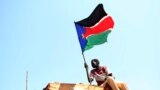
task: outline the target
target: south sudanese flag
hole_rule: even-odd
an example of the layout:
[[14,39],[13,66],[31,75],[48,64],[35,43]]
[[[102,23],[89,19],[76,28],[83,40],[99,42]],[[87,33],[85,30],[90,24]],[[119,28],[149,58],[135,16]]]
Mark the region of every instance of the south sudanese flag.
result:
[[105,11],[102,4],[99,4],[94,10],[89,17],[86,18],[80,21],[76,22],[75,21],[75,26],[77,31],[78,37],[82,51],[82,53],[86,50],[93,48],[94,45],[99,45],[104,43],[107,42],[107,38],[109,34],[112,30],[114,26],[114,22],[111,16],[108,15]]

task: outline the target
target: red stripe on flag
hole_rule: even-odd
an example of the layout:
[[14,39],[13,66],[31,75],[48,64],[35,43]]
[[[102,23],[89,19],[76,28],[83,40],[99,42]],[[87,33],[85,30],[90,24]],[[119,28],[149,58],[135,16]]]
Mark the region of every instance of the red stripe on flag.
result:
[[105,16],[105,17],[101,19],[98,23],[91,27],[85,27],[85,31],[84,36],[85,38],[93,34],[98,34],[105,31],[110,30],[113,28],[114,24],[114,22],[111,16]]

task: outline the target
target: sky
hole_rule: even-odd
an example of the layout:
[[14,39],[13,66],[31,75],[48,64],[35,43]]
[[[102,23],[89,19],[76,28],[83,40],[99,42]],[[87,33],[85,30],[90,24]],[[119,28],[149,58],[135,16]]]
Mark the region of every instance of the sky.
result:
[[[51,82],[70,83],[83,83],[88,84],[82,55],[81,50],[77,36],[76,30],[74,25],[74,21],[78,21],[88,17],[95,7],[100,3],[102,3],[106,12],[113,17],[115,24],[113,31],[109,35],[107,43],[100,45],[96,46],[93,48],[84,52],[85,57],[87,62],[89,66],[89,70],[91,70],[91,66],[90,63],[91,59],[96,58],[100,59],[100,65],[105,65],[110,68],[110,69],[116,78],[117,81],[121,81],[126,82],[130,90],[158,90],[160,85],[160,38],[160,0],[0,0],[0,86],[2,90],[25,90],[26,86],[26,71],[28,71],[28,90],[42,90],[47,84]],[[94,80],[93,84],[96,84]]]

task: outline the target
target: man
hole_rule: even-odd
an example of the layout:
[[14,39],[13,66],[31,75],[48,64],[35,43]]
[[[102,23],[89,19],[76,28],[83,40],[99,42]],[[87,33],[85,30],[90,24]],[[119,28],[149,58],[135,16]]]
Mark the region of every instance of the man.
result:
[[[116,90],[120,90],[117,85],[115,81],[113,75],[112,77],[112,73],[110,73],[107,69],[107,67],[103,66],[99,66],[99,64],[100,64],[98,59],[93,59],[92,61],[91,59],[91,64],[93,68],[90,73],[89,77],[88,81],[89,79],[89,82],[92,82],[95,77],[95,81],[96,80],[98,86],[100,86],[104,87],[105,90],[111,90],[109,89]],[[88,68],[88,66],[85,62],[85,67]]]

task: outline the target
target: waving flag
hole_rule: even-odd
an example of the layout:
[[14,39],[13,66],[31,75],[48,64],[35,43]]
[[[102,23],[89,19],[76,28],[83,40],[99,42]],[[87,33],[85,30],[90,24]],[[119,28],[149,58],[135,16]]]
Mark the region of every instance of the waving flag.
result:
[[111,16],[108,15],[105,11],[102,4],[99,4],[94,10],[89,17],[86,18],[80,21],[76,22],[75,23],[76,28],[78,36],[78,37],[82,51],[83,53],[86,50],[93,48],[94,45],[97,45],[102,44],[106,42],[107,42],[107,38],[109,34],[112,30],[114,26],[114,22]]

